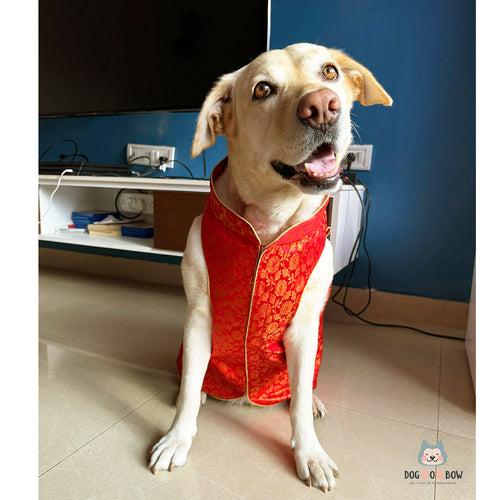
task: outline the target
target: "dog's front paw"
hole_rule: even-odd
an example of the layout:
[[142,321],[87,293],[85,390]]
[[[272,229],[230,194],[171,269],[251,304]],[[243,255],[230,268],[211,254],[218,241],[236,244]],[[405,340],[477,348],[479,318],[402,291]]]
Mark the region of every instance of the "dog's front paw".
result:
[[336,464],[328,455],[317,440],[313,439],[303,443],[296,443],[294,447],[294,455],[298,477],[304,481],[309,486],[313,485],[325,492],[334,488],[335,484],[335,478],[338,477],[338,470]]
[[173,427],[164,437],[162,437],[151,450],[151,457],[149,465],[153,473],[164,470],[172,471],[174,467],[179,467],[185,464],[187,460],[187,456],[190,449],[195,432],[191,432],[178,428]]

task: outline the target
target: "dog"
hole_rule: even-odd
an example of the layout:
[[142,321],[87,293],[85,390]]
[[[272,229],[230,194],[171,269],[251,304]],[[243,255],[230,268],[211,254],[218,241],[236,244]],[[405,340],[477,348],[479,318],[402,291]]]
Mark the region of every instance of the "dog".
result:
[[[298,43],[282,49],[265,52],[245,66],[220,78],[206,97],[198,118],[192,146],[192,156],[196,157],[214,144],[218,135],[226,136],[228,145],[228,159],[211,185],[220,206],[255,235],[263,249],[281,236],[315,217],[324,209],[325,197],[341,187],[340,163],[352,141],[350,110],[355,100],[366,106],[377,104],[392,106],[392,99],[368,69],[341,51],[307,43]],[[337,466],[318,441],[313,424],[313,416],[323,416],[326,412],[325,406],[313,393],[319,348],[320,321],[333,279],[333,250],[325,234],[320,233],[321,249],[301,293],[299,304],[284,331],[282,342],[284,352],[275,355],[286,362],[290,402],[291,442],[298,478],[324,491],[334,488]],[[183,341],[181,383],[175,417],[167,433],[152,449],[150,467],[154,473],[185,465],[197,427],[197,414],[207,395],[202,389],[212,355],[212,328],[216,320],[210,294],[209,275],[203,237],[205,214],[194,219],[190,229],[182,263],[182,274],[188,305]],[[247,370],[246,393],[237,401],[250,402]],[[224,276],[224,261],[217,263]]]

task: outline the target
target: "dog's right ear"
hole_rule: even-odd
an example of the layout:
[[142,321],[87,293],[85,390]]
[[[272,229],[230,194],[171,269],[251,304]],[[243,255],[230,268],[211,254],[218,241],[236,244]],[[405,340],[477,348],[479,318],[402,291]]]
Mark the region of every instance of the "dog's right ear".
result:
[[233,87],[237,72],[224,75],[220,78],[213,87],[207,96],[198,117],[191,153],[193,158],[199,155],[206,149],[212,146],[215,142],[217,135],[224,135],[228,137],[234,132],[234,128],[232,108],[232,95]]

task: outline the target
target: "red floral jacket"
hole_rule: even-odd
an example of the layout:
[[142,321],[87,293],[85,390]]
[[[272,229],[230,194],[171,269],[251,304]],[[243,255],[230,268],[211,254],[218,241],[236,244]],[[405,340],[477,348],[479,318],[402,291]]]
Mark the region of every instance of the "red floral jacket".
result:
[[[214,179],[220,175],[228,163],[226,158],[214,170],[211,181],[211,189],[202,218],[202,243],[208,271],[210,300],[212,309],[212,350],[202,390],[216,398],[226,400],[236,399],[246,395],[251,403],[258,405],[271,405],[290,398],[290,391],[285,352],[283,341],[285,330],[295,315],[304,287],[324,248],[328,229],[326,214],[327,197],[320,208],[309,219],[289,228],[271,243],[263,247],[253,228],[246,220],[229,209],[219,200],[214,190]],[[323,346],[323,319],[321,314],[313,386],[316,387]],[[182,370],[182,345],[177,360],[179,374]]]

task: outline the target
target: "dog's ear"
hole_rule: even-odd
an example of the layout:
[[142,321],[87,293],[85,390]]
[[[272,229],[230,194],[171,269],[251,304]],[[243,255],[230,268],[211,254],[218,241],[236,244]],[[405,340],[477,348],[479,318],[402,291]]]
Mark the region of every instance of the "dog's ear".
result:
[[234,122],[232,114],[232,95],[233,87],[237,72],[223,75],[215,84],[207,96],[198,117],[191,153],[193,158],[199,155],[206,149],[212,146],[215,142],[217,135],[221,135],[230,136],[234,131]]
[[385,106],[391,106],[393,102],[392,98],[388,94],[368,69],[341,51],[335,51],[335,58],[344,73],[353,94],[353,100],[358,100],[362,105],[367,106],[377,104],[381,104]]

